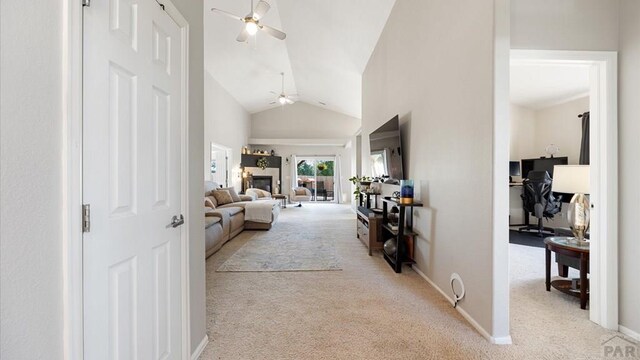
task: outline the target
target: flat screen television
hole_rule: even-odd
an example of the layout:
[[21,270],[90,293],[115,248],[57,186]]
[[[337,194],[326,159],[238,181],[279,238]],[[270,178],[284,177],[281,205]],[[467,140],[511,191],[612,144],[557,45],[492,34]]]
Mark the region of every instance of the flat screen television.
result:
[[386,183],[398,184],[401,179],[404,179],[403,154],[399,120],[398,114],[369,135],[370,147],[371,175],[375,178],[384,178]]
[[568,165],[568,157],[552,157],[550,158],[521,159],[522,167],[522,176],[526,178],[528,175],[529,171],[547,171],[553,179],[553,167],[556,165]]

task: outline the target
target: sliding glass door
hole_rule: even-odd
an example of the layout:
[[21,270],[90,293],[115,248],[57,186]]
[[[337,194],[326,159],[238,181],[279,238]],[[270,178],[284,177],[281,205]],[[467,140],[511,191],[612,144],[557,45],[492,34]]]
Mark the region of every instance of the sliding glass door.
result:
[[298,157],[297,168],[297,178],[298,186],[308,188],[312,194],[312,201],[334,201],[335,197],[335,157],[303,157]]

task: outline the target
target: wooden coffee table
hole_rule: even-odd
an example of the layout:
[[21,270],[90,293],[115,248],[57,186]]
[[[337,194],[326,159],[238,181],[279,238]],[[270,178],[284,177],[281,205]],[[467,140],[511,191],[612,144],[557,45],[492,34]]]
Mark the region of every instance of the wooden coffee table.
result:
[[287,196],[282,194],[274,194],[273,193],[272,198],[281,200],[282,202],[282,207],[285,208],[287,207]]
[[[580,305],[581,309],[586,309],[586,305],[589,298],[589,282],[586,275],[589,271],[589,244],[582,245],[576,243],[574,238],[570,237],[547,237],[544,241],[545,245],[546,265],[546,277],[545,282],[547,291],[550,291],[551,286],[564,293],[580,298]],[[573,280],[569,279],[560,279],[551,281],[551,251],[557,254],[561,254],[579,259],[580,263],[579,269],[580,273],[579,284]]]

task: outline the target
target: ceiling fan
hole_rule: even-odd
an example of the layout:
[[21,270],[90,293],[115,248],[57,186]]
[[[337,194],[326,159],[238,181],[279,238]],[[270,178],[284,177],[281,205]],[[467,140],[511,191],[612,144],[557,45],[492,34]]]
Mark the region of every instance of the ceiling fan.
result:
[[218,13],[240,21],[244,23],[244,27],[236,39],[239,42],[245,42],[252,36],[256,34],[258,30],[260,30],[278,39],[283,40],[286,38],[286,34],[279,30],[266,25],[260,24],[260,20],[269,10],[271,6],[265,0],[260,0],[254,8],[253,4],[253,0],[251,0],[251,12],[244,17],[235,15],[225,11],[213,7],[211,10]]
[[279,103],[281,105],[290,105],[294,103],[295,102],[291,97],[286,95],[284,91],[284,73],[281,73],[282,79],[282,85],[281,92],[279,95],[271,90],[271,93],[278,96],[275,101],[274,101],[269,104],[271,105]]

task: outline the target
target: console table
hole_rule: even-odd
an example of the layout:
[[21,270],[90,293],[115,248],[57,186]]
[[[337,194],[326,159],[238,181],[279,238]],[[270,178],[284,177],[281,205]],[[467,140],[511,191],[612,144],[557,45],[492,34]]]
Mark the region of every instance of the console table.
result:
[[381,225],[382,216],[369,209],[359,206],[357,209],[357,236],[368,249],[369,256],[372,256],[372,250],[382,249],[383,245],[381,233]]
[[[550,287],[552,286],[559,291],[580,298],[580,305],[581,309],[586,309],[586,305],[589,298],[589,283],[587,277],[589,270],[589,244],[581,245],[574,242],[572,237],[547,237],[544,241],[545,246],[546,264],[546,277],[545,282],[547,291],[550,291]],[[562,279],[551,281],[551,252],[579,259],[580,263],[579,269],[580,273],[579,284],[569,279]]]

